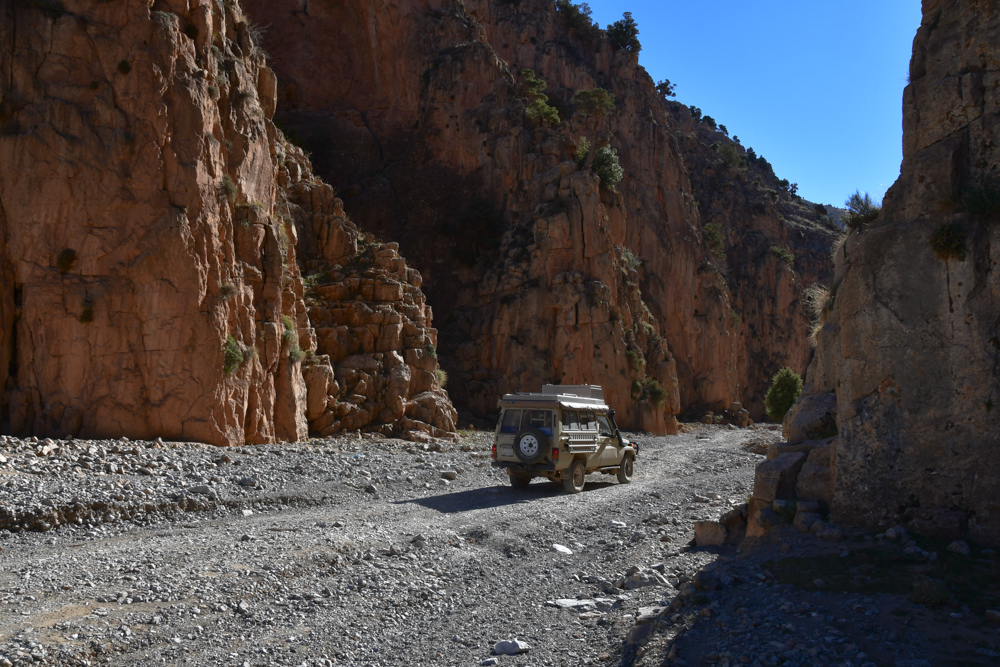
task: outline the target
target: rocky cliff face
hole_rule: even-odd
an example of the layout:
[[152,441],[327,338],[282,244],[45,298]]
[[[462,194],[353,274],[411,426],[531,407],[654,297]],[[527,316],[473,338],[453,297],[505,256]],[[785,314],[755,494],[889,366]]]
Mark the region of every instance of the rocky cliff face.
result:
[[[573,31],[550,1],[395,0],[377,5],[361,0],[336,3],[249,0],[248,12],[268,29],[263,40],[283,83],[279,95],[279,120],[311,150],[320,173],[341,189],[347,210],[364,227],[395,240],[423,274],[425,290],[443,328],[440,350],[454,400],[478,414],[490,414],[504,391],[531,390],[546,382],[601,383],[626,424],[656,431],[670,430],[673,415],[684,409],[725,407],[741,397],[759,414],[766,380],[782,364],[803,370],[809,353],[801,301],[802,285],[786,262],[764,250],[748,269],[730,272],[710,247],[689,172],[679,146],[675,120],[632,54],[614,51],[602,33]],[[595,145],[609,143],[619,153],[626,178],[613,189],[605,186],[575,153],[583,136]],[[533,69],[548,85],[547,93],[562,118],[558,125],[527,118],[523,68]],[[614,93],[617,108],[602,119],[573,109],[573,93],[601,87]],[[744,203],[736,200],[728,207],[724,255],[740,240],[741,227],[761,221],[738,213]],[[787,226],[772,212],[755,247],[788,246]]]
[[[454,415],[436,380],[406,384],[411,345],[421,350],[435,335],[418,296],[359,289],[318,304],[305,297],[296,248],[318,251],[303,262],[350,262],[357,253],[357,229],[344,217],[331,189],[315,179],[301,151],[287,144],[270,120],[276,107],[276,82],[237,2],[170,0],[110,3],[94,0],[47,2],[4,0],[0,4],[0,351],[0,428],[8,432],[53,435],[158,437],[223,444],[259,443],[306,438],[310,420],[322,431],[390,424],[389,428],[453,429]],[[309,317],[324,317],[348,299],[369,309],[355,326],[406,328],[406,334],[365,350],[377,363],[355,358],[370,374],[332,368]],[[402,278],[419,283],[391,248],[379,247],[368,279],[381,285]],[[404,403],[386,411],[382,377],[397,378],[394,393]],[[336,274],[346,285],[363,279],[358,265]],[[431,364],[412,360],[421,371]]]
[[1000,89],[1000,10],[994,4],[974,1],[940,2],[925,0],[904,97],[904,157],[901,176],[887,194],[880,219],[851,233],[838,251],[830,312],[819,338],[820,351],[809,370],[808,392],[799,405],[835,404],[838,438],[832,506],[834,520],[876,528],[904,521],[912,532],[955,538],[964,535],[996,546],[1000,542],[1000,450],[997,446],[997,407],[1000,402],[1000,284],[996,268],[1000,257],[1000,160],[998,156]]

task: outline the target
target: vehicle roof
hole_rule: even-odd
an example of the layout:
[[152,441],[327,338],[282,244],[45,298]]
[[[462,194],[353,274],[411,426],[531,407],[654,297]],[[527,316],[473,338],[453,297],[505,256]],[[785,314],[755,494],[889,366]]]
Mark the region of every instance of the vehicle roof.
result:
[[604,403],[603,397],[599,398],[582,397],[573,393],[558,394],[552,393],[515,393],[511,394],[505,394],[499,402],[499,407],[543,408],[563,407],[570,409],[607,411],[610,407]]

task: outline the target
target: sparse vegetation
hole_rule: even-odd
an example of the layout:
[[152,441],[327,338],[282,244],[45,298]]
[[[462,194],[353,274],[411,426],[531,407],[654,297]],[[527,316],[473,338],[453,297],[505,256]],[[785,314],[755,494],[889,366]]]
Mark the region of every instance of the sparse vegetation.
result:
[[232,335],[227,335],[226,341],[224,347],[224,373],[227,375],[231,374],[244,362],[244,355],[241,347],[238,342],[234,339]]
[[641,50],[641,45],[638,39],[639,32],[637,23],[632,16],[632,12],[623,12],[623,18],[607,27],[607,33],[612,46],[615,50],[619,50],[623,49],[634,55],[638,55]]
[[434,344],[428,341],[425,345],[425,350],[431,357],[436,358],[437,356],[436,348]]
[[864,225],[872,222],[878,218],[881,212],[881,204],[877,204],[868,193],[861,194],[859,190],[853,193],[844,204],[847,209],[847,213],[844,217],[844,221],[849,229],[857,229]]
[[281,318],[284,330],[282,335],[285,342],[290,343],[294,340],[297,344],[297,334],[294,322],[290,316],[282,315]]
[[616,149],[610,146],[603,146],[595,152],[592,168],[593,172],[600,178],[602,187],[611,189],[624,178],[624,171],[620,164],[618,154]]
[[731,327],[734,331],[739,330],[741,323],[741,316],[736,310],[730,310],[730,323]]
[[629,348],[626,352],[626,356],[629,367],[636,372],[640,372],[646,364],[646,362],[641,352],[635,348]]
[[219,187],[220,194],[225,197],[231,202],[233,201],[237,194],[238,190],[236,185],[231,176],[228,173],[223,175]]
[[600,32],[599,26],[591,19],[592,11],[588,3],[574,4],[569,0],[556,0],[555,5],[559,16],[563,18],[570,32],[582,38],[589,39],[596,37]]
[[713,255],[719,259],[725,259],[726,255],[725,250],[725,239],[720,226],[718,223],[708,223],[703,226],[704,237]]
[[436,368],[435,372],[437,379],[438,384],[442,389],[446,387],[448,382],[448,375],[442,368]]
[[66,248],[59,253],[56,264],[58,269],[61,274],[66,274],[75,266],[77,259],[77,255],[76,251],[70,248]]
[[584,166],[591,149],[591,143],[585,136],[581,136],[578,142],[577,147],[574,153],[574,159],[576,160],[578,168],[582,169]]
[[614,95],[604,88],[593,88],[595,89],[580,90],[575,93],[573,99],[576,110],[583,116],[595,118],[599,125],[604,115],[611,112],[616,108]]
[[521,73],[524,79],[523,85],[526,96],[531,100],[526,109],[526,115],[531,119],[539,123],[546,122],[554,126],[559,124],[560,118],[557,109],[548,103],[548,96],[543,93],[547,86],[545,81],[536,77],[535,72],[531,69],[523,69]]
[[812,321],[816,322],[824,320],[832,308],[833,301],[830,290],[823,286],[818,284],[814,284],[805,290],[803,299],[806,312]]
[[220,295],[225,301],[235,296],[238,292],[237,288],[233,284],[229,283],[226,283],[220,286]]
[[642,384],[643,394],[649,402],[651,404],[658,408],[663,408],[669,395],[668,393],[655,378],[647,377]]
[[620,246],[623,261],[630,269],[638,269],[642,264],[642,260],[637,257],[630,249],[624,246]]
[[676,97],[675,84],[673,84],[667,79],[659,81],[656,85],[656,91],[665,99],[672,97]]
[[784,366],[773,376],[771,385],[765,397],[765,409],[770,419],[776,422],[780,422],[791,408],[801,393],[803,384],[801,376],[790,368]]
[[794,265],[795,256],[789,249],[778,246],[770,246],[770,252],[778,257],[783,261],[790,266]]
[[931,246],[938,258],[944,261],[955,259],[962,261],[966,260],[967,250],[966,243],[967,235],[965,230],[960,224],[952,223],[946,223],[941,225],[931,237],[930,242]]

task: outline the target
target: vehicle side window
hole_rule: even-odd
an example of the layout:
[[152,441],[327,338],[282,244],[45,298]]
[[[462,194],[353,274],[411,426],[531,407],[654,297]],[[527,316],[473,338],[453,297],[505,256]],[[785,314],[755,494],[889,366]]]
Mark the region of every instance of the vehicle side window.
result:
[[578,430],[580,429],[577,412],[573,410],[562,410],[562,428],[565,430]]
[[594,413],[590,411],[584,411],[580,413],[580,428],[584,430],[593,431],[597,431],[597,425]]
[[600,415],[597,417],[599,429],[599,434],[603,437],[613,437],[613,431],[607,417]]
[[517,409],[511,410],[507,409],[503,414],[501,422],[501,433],[517,433],[521,420],[521,416],[522,410]]
[[525,410],[522,423],[522,427],[533,427],[538,429],[547,435],[552,435],[552,412],[549,410]]

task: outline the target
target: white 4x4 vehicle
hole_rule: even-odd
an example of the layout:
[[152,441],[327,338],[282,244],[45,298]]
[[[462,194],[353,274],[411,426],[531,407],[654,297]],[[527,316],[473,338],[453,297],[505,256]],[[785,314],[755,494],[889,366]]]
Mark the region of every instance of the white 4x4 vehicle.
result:
[[594,472],[616,475],[620,483],[630,483],[638,446],[623,438],[614,420],[614,410],[605,404],[601,387],[589,385],[544,385],[541,393],[524,393],[506,394],[499,403],[502,410],[495,434],[492,466],[506,468],[512,485],[516,487],[526,487],[534,476],[562,482],[566,492],[577,493],[583,489],[586,474]]

